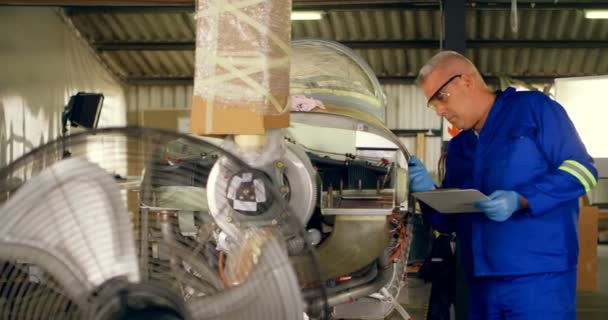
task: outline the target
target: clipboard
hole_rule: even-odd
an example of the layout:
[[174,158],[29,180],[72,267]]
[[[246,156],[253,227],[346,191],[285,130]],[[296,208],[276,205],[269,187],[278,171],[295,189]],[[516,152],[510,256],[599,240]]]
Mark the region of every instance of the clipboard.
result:
[[474,202],[488,200],[490,199],[478,190],[474,189],[439,189],[430,191],[412,193],[413,197],[423,202],[442,214],[468,213],[475,212],[482,212],[481,210],[474,207]]

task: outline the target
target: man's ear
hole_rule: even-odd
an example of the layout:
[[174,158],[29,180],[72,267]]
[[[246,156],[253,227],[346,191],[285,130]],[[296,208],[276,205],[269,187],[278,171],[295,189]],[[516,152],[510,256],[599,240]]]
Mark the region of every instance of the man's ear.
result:
[[461,75],[461,79],[465,87],[470,88],[472,87],[474,83],[474,79],[472,75],[469,73],[464,73]]

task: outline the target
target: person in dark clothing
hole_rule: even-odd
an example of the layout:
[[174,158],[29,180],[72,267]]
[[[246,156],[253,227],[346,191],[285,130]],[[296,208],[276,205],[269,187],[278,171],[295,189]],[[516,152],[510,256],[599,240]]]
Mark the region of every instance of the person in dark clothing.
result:
[[450,305],[454,302],[456,281],[455,266],[455,261],[451,246],[452,235],[440,234],[433,242],[432,248],[429,255],[425,260],[419,271],[420,276],[427,282],[432,283],[426,320],[450,320]]

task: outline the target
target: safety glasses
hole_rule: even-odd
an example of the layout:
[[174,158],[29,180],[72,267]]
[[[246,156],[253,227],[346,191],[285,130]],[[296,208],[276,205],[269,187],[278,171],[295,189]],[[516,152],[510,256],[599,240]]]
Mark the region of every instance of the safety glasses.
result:
[[455,79],[462,76],[462,74],[458,74],[451,77],[442,85],[436,90],[434,94],[430,96],[429,100],[427,102],[427,107],[431,109],[435,109],[434,101],[435,103],[435,101],[444,103],[450,95],[450,93],[442,91],[445,87]]

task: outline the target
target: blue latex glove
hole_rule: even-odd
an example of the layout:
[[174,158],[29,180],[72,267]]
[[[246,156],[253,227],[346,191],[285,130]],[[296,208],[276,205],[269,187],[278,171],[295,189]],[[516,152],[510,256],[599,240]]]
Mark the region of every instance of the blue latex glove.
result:
[[475,207],[482,210],[491,221],[502,222],[506,220],[516,211],[521,208],[521,196],[517,192],[513,191],[497,190],[489,196],[490,200],[481,201],[474,203]]
[[435,187],[433,182],[425,167],[417,157],[411,156],[408,164],[409,170],[409,174],[410,192],[419,192],[428,191],[434,189]]

